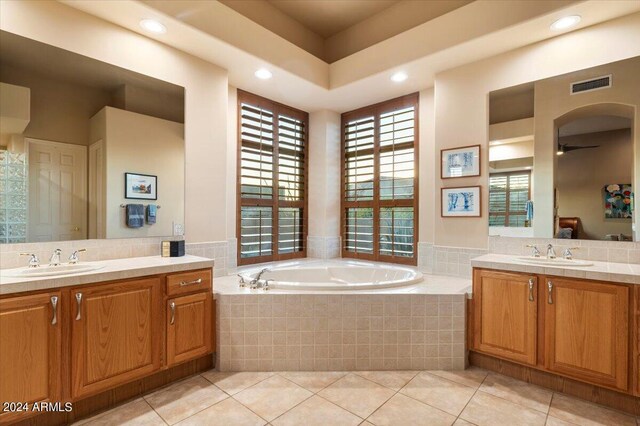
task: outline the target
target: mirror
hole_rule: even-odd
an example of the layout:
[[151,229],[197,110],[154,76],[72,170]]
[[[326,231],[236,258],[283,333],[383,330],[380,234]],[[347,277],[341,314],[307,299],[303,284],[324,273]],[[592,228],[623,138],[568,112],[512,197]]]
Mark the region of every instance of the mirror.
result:
[[169,236],[184,223],[184,88],[42,43],[2,31],[0,40],[0,243],[15,243],[106,238]]
[[489,234],[503,236],[625,241],[639,241],[636,227],[634,190],[638,186],[640,175],[638,121],[638,108],[640,104],[640,56],[630,59],[495,91],[489,94]]

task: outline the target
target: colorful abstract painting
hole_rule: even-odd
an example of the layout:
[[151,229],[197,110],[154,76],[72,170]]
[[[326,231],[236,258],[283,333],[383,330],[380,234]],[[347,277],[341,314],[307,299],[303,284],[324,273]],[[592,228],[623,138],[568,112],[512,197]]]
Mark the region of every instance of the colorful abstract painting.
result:
[[622,219],[632,219],[633,203],[633,199],[632,184],[609,184],[604,187],[605,211],[605,218]]

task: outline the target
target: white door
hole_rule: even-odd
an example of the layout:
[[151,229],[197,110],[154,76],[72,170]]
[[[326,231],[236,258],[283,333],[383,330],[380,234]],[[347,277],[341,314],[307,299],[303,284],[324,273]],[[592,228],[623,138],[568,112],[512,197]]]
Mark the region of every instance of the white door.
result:
[[87,197],[86,190],[87,168],[87,148],[84,146],[32,139],[26,139],[28,144],[29,172],[29,219],[28,230],[30,242],[72,240],[83,239],[87,237]]

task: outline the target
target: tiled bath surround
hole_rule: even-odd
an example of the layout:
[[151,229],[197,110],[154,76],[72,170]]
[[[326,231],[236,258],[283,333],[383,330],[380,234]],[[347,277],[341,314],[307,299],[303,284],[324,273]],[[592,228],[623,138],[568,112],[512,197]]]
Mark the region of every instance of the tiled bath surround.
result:
[[454,247],[438,246],[428,243],[418,243],[418,267],[421,272],[442,275],[471,278],[471,269],[470,259],[488,253],[487,249],[475,249]]
[[595,261],[603,261],[619,263],[629,263],[640,264],[640,242],[599,241],[595,240],[575,240],[559,239],[537,238],[515,238],[511,237],[489,236],[489,252],[499,254],[522,255],[530,255],[532,249],[525,246],[529,245],[536,245],[544,257],[546,253],[546,246],[551,243],[554,247],[557,255],[561,256],[565,248],[574,247],[578,247],[578,249],[573,251],[574,258]]
[[328,259],[338,258],[341,257],[341,241],[340,237],[317,237],[309,236],[307,239],[307,254],[309,258]]
[[220,371],[375,370],[424,369],[463,369],[465,365],[465,295],[408,295],[404,294],[354,295],[294,295],[288,294],[230,295],[218,294],[217,299],[217,365]]

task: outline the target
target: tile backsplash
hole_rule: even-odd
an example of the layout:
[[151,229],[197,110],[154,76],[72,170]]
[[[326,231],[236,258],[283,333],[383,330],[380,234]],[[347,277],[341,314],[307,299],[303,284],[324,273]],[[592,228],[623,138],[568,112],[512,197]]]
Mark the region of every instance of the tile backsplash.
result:
[[499,254],[528,255],[532,253],[532,249],[527,247],[527,245],[536,245],[544,257],[546,250],[547,244],[553,244],[557,255],[561,256],[565,248],[577,248],[572,250],[574,258],[595,261],[603,261],[619,263],[640,263],[640,242],[629,242],[586,240],[576,240],[541,238],[521,238],[494,236],[489,236],[489,252]]

